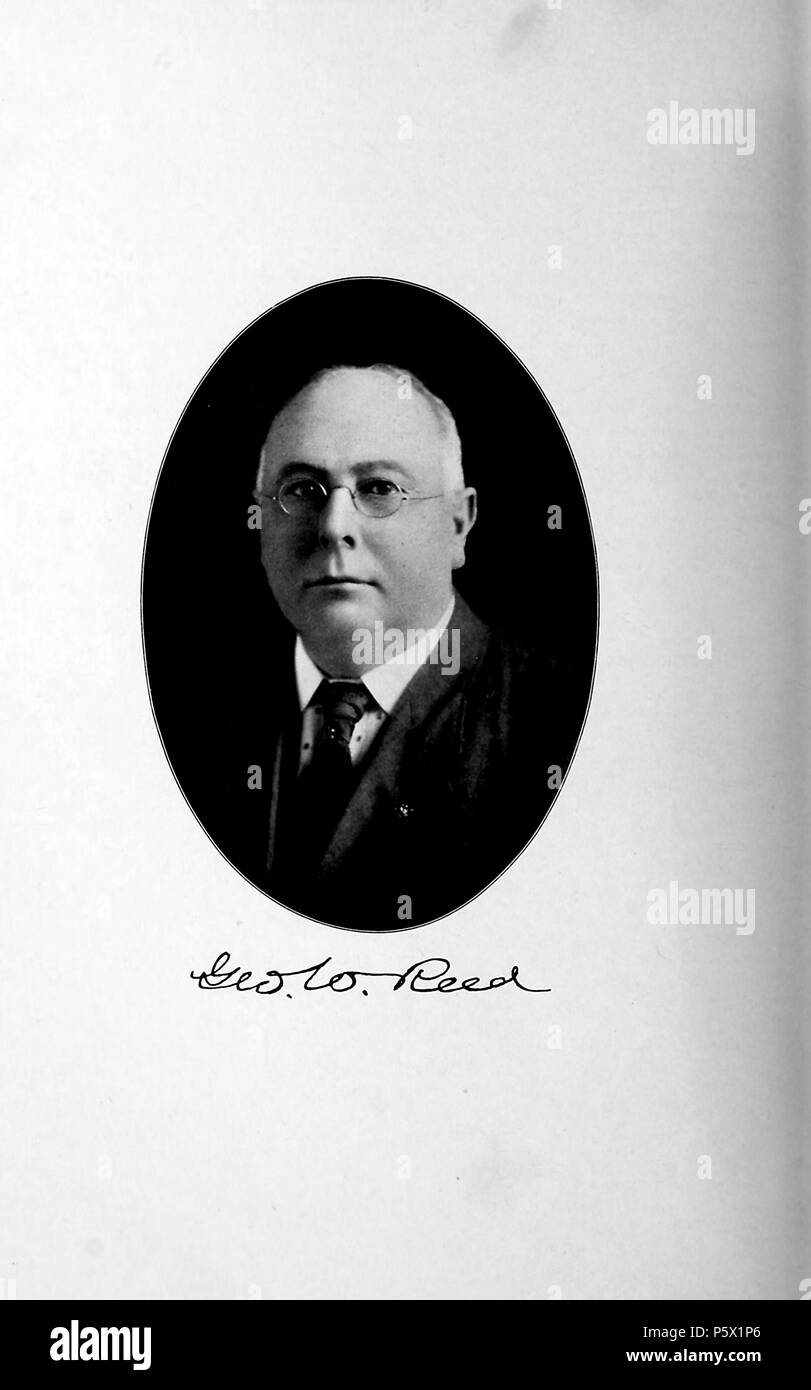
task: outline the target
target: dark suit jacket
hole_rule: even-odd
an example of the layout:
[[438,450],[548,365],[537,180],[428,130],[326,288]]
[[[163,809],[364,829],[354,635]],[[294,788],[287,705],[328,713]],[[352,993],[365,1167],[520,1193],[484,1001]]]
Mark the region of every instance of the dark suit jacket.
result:
[[[460,630],[460,670],[451,677],[440,664],[427,663],[417,671],[356,772],[354,788],[319,865],[299,871],[295,848],[285,836],[285,815],[298,765],[301,723],[291,650],[275,659],[256,711],[264,727],[248,729],[224,774],[216,826],[206,826],[234,864],[270,896],[305,915],[338,926],[368,930],[392,930],[432,920],[468,902],[505,869],[530,840],[550,806],[573,752],[585,714],[588,690],[573,688],[566,672],[554,662],[523,649],[486,627],[458,594],[450,626]],[[247,766],[261,768],[261,787],[246,788]]]

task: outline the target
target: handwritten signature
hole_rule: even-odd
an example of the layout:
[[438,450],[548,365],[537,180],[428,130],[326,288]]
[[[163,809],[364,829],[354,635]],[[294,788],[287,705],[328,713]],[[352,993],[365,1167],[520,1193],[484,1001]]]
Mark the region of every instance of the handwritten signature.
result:
[[[302,985],[305,992],[328,990],[334,993],[348,993],[356,988],[359,981],[376,979],[393,980],[392,992],[405,988],[417,993],[484,992],[511,985],[523,992],[537,994],[551,993],[549,988],[533,989],[518,979],[519,969],[515,964],[508,975],[492,977],[487,983],[475,976],[461,980],[450,974],[450,961],[439,957],[426,958],[410,966],[402,973],[353,970],[343,970],[331,975],[322,975],[332,963],[333,958],[329,956],[315,964],[295,970],[280,971],[275,969],[266,970],[262,976],[254,977],[254,972],[235,966],[229,969],[230,953],[225,951],[218,955],[211,970],[190,973],[190,979],[196,980],[201,990],[235,988],[239,991],[268,995],[283,993],[289,998],[294,997],[284,988],[294,981]],[[361,986],[361,993],[368,996],[368,991]]]

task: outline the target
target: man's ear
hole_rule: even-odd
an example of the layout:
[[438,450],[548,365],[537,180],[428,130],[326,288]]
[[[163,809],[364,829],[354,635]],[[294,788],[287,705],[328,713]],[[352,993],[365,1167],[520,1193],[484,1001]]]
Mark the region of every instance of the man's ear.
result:
[[452,520],[453,530],[452,569],[461,568],[465,562],[465,545],[467,536],[475,523],[477,515],[477,496],[475,488],[467,487],[454,494],[453,499]]

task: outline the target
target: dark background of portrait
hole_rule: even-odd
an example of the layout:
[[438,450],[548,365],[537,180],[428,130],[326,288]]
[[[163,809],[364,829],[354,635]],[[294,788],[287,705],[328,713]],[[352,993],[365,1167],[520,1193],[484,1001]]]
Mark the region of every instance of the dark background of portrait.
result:
[[[245,721],[262,717],[251,709],[252,672],[271,672],[287,627],[272,599],[260,560],[260,532],[247,526],[260,450],[275,412],[319,367],[389,362],[420,378],[453,412],[461,438],[465,481],[479,491],[479,518],[468,539],[466,565],[453,576],[460,590],[479,617],[570,666],[586,712],[594,667],[598,603],[596,561],[588,513],[578,472],[563,433],[538,385],[516,357],[485,325],[445,296],[403,281],[360,278],[330,282],[306,290],[265,313],[235,339],[211,368],[188,402],[166,453],[155,490],[144,551],[143,626],[147,673],[157,724],[179,783],[209,833],[218,820],[206,777],[207,754]],[[562,530],[547,528],[547,506],[562,507]],[[234,756],[252,761],[250,747],[237,741]]]

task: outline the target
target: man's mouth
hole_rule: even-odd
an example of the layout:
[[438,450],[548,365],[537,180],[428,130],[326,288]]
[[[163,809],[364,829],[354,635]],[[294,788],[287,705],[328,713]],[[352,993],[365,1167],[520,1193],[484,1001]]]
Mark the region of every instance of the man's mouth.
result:
[[344,575],[339,575],[335,576],[324,576],[320,578],[306,582],[306,587],[338,587],[346,585],[355,585],[359,586],[371,584],[373,581],[364,580],[354,576]]

